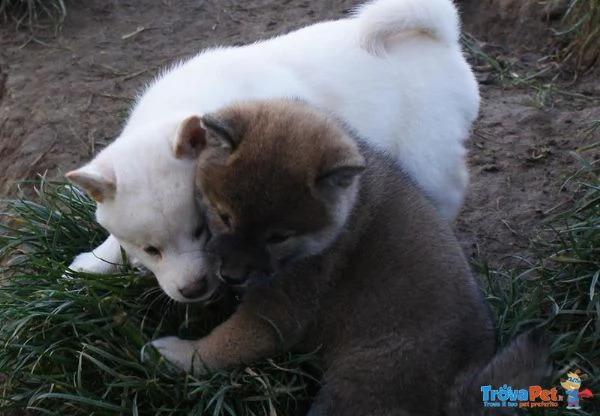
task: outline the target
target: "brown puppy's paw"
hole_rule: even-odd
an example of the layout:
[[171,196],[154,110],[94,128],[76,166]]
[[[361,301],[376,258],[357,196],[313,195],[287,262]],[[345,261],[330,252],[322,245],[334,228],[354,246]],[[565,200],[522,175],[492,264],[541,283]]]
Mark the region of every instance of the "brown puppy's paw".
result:
[[208,373],[210,370],[203,361],[200,353],[198,340],[184,340],[174,336],[158,338],[150,343],[164,358],[176,367],[186,372],[199,375]]

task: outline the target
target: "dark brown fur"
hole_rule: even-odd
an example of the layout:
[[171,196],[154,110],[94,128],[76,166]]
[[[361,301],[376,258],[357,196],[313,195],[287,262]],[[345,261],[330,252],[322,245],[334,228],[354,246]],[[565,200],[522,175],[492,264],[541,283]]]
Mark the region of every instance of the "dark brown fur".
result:
[[[200,153],[197,179],[213,235],[208,247],[223,278],[246,289],[240,307],[230,318],[197,344],[198,357],[212,370],[239,363],[250,363],[291,348],[309,350],[319,347],[325,371],[321,387],[309,415],[466,415],[482,413],[480,386],[484,383],[526,383],[537,380],[518,373],[519,366],[526,366],[536,378],[545,360],[545,350],[529,336],[523,337],[509,349],[494,358],[495,342],[494,327],[490,313],[451,230],[391,159],[353,139],[337,122],[302,104],[290,100],[239,104],[204,118],[207,148]],[[297,253],[293,247],[280,257],[276,249],[291,231],[296,235],[312,235],[323,230],[330,242],[317,253]],[[334,223],[341,203],[352,206],[348,218],[341,224]]]

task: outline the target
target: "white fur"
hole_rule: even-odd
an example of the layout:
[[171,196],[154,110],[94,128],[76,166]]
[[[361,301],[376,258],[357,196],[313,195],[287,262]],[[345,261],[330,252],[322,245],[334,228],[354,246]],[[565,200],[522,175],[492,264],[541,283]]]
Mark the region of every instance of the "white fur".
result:
[[[174,336],[158,338],[150,343],[163,357],[177,368],[186,372],[193,372],[198,376],[208,371],[200,359],[200,354],[198,350],[198,340],[184,340]],[[148,357],[142,357],[143,360]]]
[[[358,7],[355,13],[360,19],[361,44],[364,49],[376,55],[383,55],[385,51],[386,38],[412,31],[422,32],[426,33],[442,43],[448,44],[451,48],[459,42],[459,19],[453,4],[447,0],[376,0]],[[397,6],[402,1],[402,7]]]
[[[121,253],[119,241],[114,236],[110,235],[105,241],[92,252],[88,252],[80,254],[71,262],[70,269],[77,270],[89,271],[102,274],[107,274],[113,272],[121,263]],[[93,265],[93,269],[90,270],[89,265]]]
[[[90,255],[78,256],[71,268],[102,273],[109,271],[107,265],[118,261],[116,238],[123,248],[154,273],[165,292],[175,300],[187,301],[178,290],[206,274],[201,254],[203,242],[193,238],[193,231],[199,224],[200,215],[194,199],[195,161],[191,158],[176,158],[173,149],[179,124],[188,117],[214,111],[236,100],[284,97],[298,97],[331,110],[346,121],[363,137],[393,155],[431,198],[444,216],[452,220],[460,208],[468,182],[463,143],[478,112],[479,100],[477,84],[458,44],[458,15],[450,0],[378,0],[360,8],[354,17],[315,24],[283,36],[241,47],[218,48],[205,51],[159,76],[140,97],[118,139],[77,172],[100,172],[116,180],[116,196],[97,205],[97,221],[114,235]],[[142,249],[150,244],[163,250],[160,258],[150,256]]]

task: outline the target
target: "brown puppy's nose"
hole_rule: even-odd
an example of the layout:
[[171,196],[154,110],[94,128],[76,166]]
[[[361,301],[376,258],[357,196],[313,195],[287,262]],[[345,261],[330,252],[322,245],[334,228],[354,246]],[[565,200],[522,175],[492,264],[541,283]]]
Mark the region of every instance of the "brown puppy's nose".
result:
[[202,276],[191,283],[187,285],[182,288],[179,288],[179,292],[180,292],[182,296],[188,299],[193,299],[201,297],[205,292],[207,288],[207,280],[206,276]]

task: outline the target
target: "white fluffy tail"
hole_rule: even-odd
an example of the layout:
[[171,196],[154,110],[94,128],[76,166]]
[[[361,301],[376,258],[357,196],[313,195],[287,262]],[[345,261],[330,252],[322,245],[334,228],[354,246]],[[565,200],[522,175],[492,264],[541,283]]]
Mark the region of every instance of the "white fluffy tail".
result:
[[361,47],[370,53],[376,55],[385,55],[385,43],[388,38],[408,32],[421,32],[443,43],[454,44],[458,43],[460,32],[460,24],[457,10],[452,0],[375,0],[358,7],[354,15],[361,20]]

